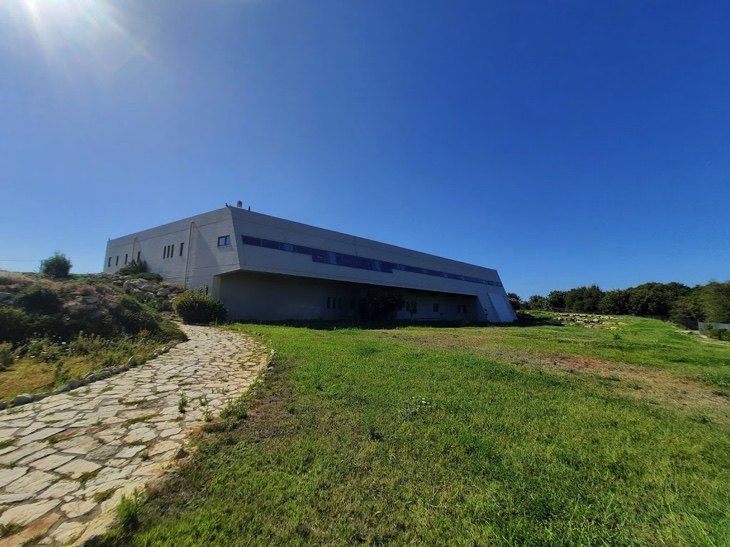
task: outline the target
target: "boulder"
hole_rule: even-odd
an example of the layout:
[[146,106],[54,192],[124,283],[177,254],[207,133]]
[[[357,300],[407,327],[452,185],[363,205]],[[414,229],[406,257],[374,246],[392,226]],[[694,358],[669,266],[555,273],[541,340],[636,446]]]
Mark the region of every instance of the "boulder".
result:
[[16,396],[13,401],[13,405],[16,406],[25,404],[29,403],[33,401],[33,396],[29,394],[25,393],[26,394],[21,394]]

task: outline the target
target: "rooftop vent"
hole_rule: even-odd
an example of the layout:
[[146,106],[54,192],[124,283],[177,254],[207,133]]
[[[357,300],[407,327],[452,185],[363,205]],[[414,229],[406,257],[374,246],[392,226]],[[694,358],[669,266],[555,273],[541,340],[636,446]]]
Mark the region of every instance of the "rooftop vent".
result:
[[236,205],[238,209],[239,208],[243,208],[242,207],[243,204],[241,200],[238,200]]

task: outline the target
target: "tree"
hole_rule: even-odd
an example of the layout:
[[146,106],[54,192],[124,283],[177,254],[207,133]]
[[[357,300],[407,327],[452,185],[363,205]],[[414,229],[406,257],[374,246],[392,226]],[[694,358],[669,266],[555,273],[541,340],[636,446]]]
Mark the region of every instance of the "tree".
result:
[[522,304],[521,299],[518,294],[511,292],[507,294],[508,298],[512,307],[515,311],[519,310],[522,308]]
[[632,315],[641,316],[651,316],[668,317],[675,302],[681,297],[686,296],[691,292],[690,288],[682,284],[673,282],[666,284],[654,282],[650,282],[628,289],[629,296],[628,301],[628,310]]
[[698,321],[704,321],[705,313],[703,309],[701,295],[702,289],[697,287],[688,295],[678,298],[673,304],[670,315],[672,321],[691,329],[698,329]]
[[730,323],[730,281],[722,283],[713,281],[703,287],[701,295],[702,307],[706,315],[706,321],[711,322],[726,323]]
[[565,302],[566,295],[566,291],[560,291],[556,290],[549,293],[547,298],[551,311],[559,311],[563,310],[566,306],[566,300]]
[[628,314],[628,292],[623,290],[615,290],[604,292],[599,304],[600,313],[616,315],[624,315]]
[[551,311],[550,302],[548,298],[540,295],[533,295],[529,297],[528,302],[527,302],[529,309],[534,310]]
[[599,304],[603,293],[599,287],[595,284],[588,287],[584,286],[572,289],[566,292],[564,298],[564,307],[568,310],[576,312],[591,313],[599,312]]
[[40,269],[42,274],[53,279],[61,279],[68,278],[72,265],[71,261],[62,253],[56,251],[52,256],[42,261]]

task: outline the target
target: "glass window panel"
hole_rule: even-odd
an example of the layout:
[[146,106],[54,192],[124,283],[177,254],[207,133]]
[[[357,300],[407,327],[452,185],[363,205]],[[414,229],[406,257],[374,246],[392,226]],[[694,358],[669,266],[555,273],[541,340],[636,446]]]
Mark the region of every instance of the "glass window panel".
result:
[[261,246],[261,240],[260,238],[256,238],[244,235],[243,237],[242,235],[242,241],[244,244],[256,246]]

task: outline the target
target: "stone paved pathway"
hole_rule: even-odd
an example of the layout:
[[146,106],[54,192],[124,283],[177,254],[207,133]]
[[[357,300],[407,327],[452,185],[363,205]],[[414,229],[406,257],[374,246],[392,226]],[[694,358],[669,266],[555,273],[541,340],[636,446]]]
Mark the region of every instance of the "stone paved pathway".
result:
[[159,476],[180,456],[191,431],[203,424],[207,417],[217,417],[222,409],[246,390],[267,362],[266,349],[240,334],[204,327],[184,325],[183,329],[190,339],[148,363],[118,375],[63,394],[51,396],[35,403],[0,412],[0,531],[5,531],[0,547],[31,545],[79,545],[108,528],[115,516],[114,510],[121,498]]

